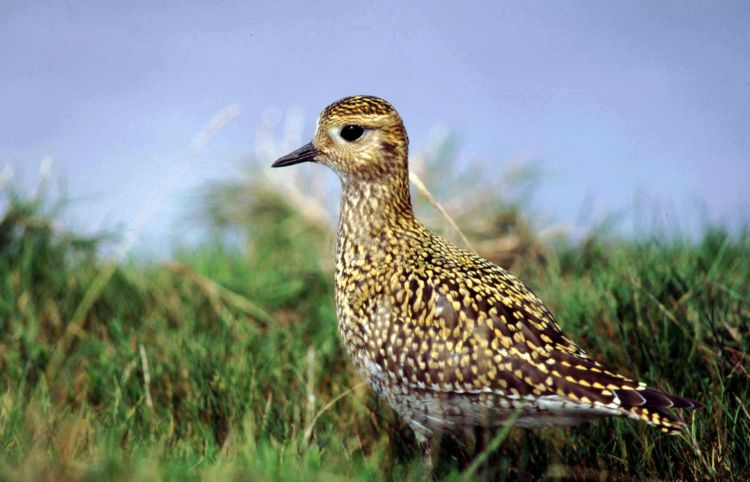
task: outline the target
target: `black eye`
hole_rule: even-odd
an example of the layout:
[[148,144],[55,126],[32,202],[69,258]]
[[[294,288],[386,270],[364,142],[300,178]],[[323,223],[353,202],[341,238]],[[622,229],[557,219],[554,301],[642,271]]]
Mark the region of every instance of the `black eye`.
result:
[[364,133],[364,128],[358,125],[347,125],[342,128],[340,132],[340,136],[346,141],[351,142],[358,140]]

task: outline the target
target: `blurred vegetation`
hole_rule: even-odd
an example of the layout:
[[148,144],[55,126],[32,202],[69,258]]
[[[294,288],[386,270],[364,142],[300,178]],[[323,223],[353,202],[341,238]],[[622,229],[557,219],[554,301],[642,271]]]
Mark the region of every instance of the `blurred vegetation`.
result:
[[[315,193],[329,192],[294,170],[285,170],[283,181],[267,169],[252,169],[265,174],[207,186],[198,215],[213,233],[201,246],[180,249],[168,263],[131,260],[113,267],[100,253],[109,238],[80,236],[57,227],[60,206],[43,196],[23,197],[8,187],[3,193],[0,233],[0,480],[22,481],[147,480],[419,480],[421,467],[412,434],[355,374],[338,339],[333,300],[334,215]],[[570,243],[564,235],[542,236],[524,217],[524,200],[536,181],[523,168],[493,185],[473,186],[475,163],[458,171],[450,162],[454,148],[449,139],[428,153],[430,172],[419,156],[413,166],[482,254],[512,269],[544,298],[566,331],[601,362],[672,392],[701,400],[707,408],[688,414],[689,431],[686,437],[672,437],[628,420],[605,420],[569,429],[513,430],[475,476],[479,479],[684,479],[748,480],[750,469],[750,232],[731,235],[721,229],[707,229],[701,240],[620,240],[594,232],[582,242]],[[445,480],[467,480],[461,444],[444,440],[438,475]],[[448,224],[415,192],[419,212],[426,224],[456,240]],[[112,275],[88,309],[80,309],[98,274],[112,268]]]

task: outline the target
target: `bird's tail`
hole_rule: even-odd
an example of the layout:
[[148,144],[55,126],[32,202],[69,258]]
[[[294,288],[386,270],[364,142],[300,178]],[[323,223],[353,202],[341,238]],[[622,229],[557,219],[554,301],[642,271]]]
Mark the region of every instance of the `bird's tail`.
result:
[[656,389],[646,387],[642,389],[619,389],[614,392],[619,399],[621,408],[624,416],[643,421],[658,428],[663,432],[671,434],[678,434],[686,428],[686,424],[679,417],[672,413],[671,409],[687,409],[702,408],[704,404],[690,399],[664,393]]

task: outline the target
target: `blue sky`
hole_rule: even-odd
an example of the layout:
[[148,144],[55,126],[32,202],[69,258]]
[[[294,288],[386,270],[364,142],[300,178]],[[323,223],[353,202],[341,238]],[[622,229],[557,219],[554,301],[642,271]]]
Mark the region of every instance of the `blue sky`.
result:
[[186,145],[216,111],[229,104],[239,103],[242,112],[198,156],[145,227],[136,249],[161,249],[184,236],[181,219],[202,180],[232,176],[239,160],[253,152],[258,121],[268,109],[300,108],[305,114],[305,136],[313,134],[315,116],[327,103],[346,95],[365,93],[388,98],[404,117],[415,152],[427,146],[436,125],[458,133],[463,158],[488,158],[500,171],[510,158],[537,160],[545,174],[534,201],[548,223],[585,224],[580,215],[592,206],[603,213],[631,209],[639,195],[657,207],[658,214],[686,226],[699,225],[703,206],[711,217],[736,226],[748,221],[750,206],[750,7],[747,2],[292,2],[68,2],[2,2],[0,10],[0,169],[10,165],[26,185],[34,185],[42,158],[52,157],[55,177],[64,179],[69,193],[79,200],[71,207],[70,222],[92,230],[128,225],[147,199],[184,158]]

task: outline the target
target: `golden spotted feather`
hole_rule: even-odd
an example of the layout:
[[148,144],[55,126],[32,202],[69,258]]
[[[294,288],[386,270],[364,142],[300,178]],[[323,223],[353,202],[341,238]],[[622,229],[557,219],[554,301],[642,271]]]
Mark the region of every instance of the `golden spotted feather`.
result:
[[499,426],[513,416],[517,425],[527,427],[568,425],[603,416],[624,416],[642,420],[669,433],[680,432],[685,424],[669,410],[701,406],[692,400],[664,393],[605,368],[592,359],[563,332],[540,299],[519,280],[500,267],[433,234],[414,218],[408,186],[408,139],[401,118],[389,103],[374,97],[358,96],[342,99],[323,110],[313,142],[276,162],[275,167],[311,160],[329,166],[338,173],[343,185],[337,247],[336,299],[339,328],[345,346],[356,368],[413,428],[422,444],[435,432],[456,431],[475,426]]

